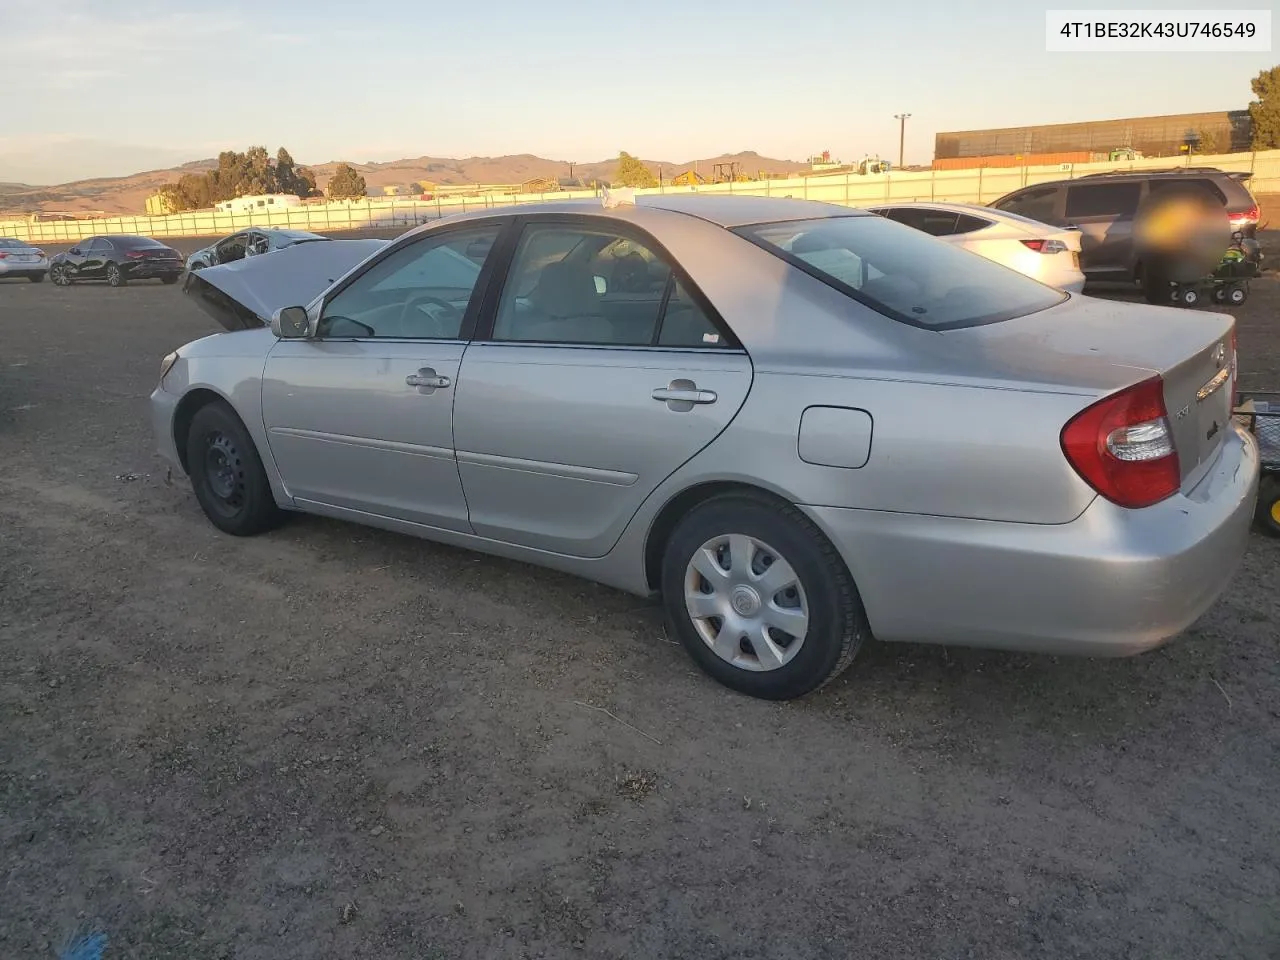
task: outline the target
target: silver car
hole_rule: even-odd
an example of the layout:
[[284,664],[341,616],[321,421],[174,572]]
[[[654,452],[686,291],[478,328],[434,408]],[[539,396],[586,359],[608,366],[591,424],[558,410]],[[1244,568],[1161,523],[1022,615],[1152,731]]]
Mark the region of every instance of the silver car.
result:
[[236,233],[194,253],[188,259],[186,265],[187,271],[197,271],[208,267],[232,262],[249,257],[257,256],[300,243],[329,240],[329,238],[309,232],[275,228],[253,228]]
[[24,278],[33,283],[43,282],[49,270],[49,261],[44,251],[26,241],[10,238],[0,237],[0,280],[14,278]]
[[868,638],[1105,655],[1136,654],[1180,633],[1216,599],[1244,552],[1259,473],[1256,444],[1231,418],[1236,357],[1231,317],[1072,296],[885,218],[841,207],[774,198],[655,196],[609,209],[588,201],[482,211],[423,226],[388,244],[337,240],[200,272],[188,292],[233,331],[189,343],[164,359],[151,406],[160,452],[190,477],[196,498],[214,525],[237,536],[267,532],[291,510],[341,518],[556,568],[642,595],[661,594],[672,632],[707,673],[740,692],[779,700],[803,695],[839,674]]

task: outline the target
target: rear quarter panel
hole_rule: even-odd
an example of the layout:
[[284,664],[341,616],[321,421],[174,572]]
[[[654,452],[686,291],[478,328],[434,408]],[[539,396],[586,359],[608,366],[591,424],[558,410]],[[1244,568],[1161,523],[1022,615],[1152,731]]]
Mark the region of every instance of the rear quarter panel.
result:
[[[904,513],[1045,524],[1067,523],[1080,515],[1096,495],[1067,464],[1058,442],[1063,424],[1089,400],[1078,395],[991,388],[952,383],[886,379],[870,371],[833,376],[772,372],[759,370],[752,391],[732,426],[676,476],[683,485],[724,479],[764,485],[795,503]],[[805,410],[812,406],[843,407],[867,411],[872,421],[870,455],[862,467],[829,467],[801,460],[798,448],[799,426]]]

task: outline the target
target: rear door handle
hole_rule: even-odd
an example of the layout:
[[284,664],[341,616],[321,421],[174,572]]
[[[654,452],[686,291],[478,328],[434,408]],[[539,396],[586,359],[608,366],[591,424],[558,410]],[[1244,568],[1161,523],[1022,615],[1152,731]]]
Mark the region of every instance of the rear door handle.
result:
[[424,392],[447,388],[451,385],[451,380],[448,376],[437,375],[433,368],[422,368],[415,374],[411,374],[404,379],[407,386],[418,388]]
[[669,402],[683,402],[695,404],[708,404],[716,402],[718,396],[714,391],[693,389],[674,389],[665,388],[653,390],[652,396],[654,400]]
[[696,383],[687,379],[674,379],[666,387],[653,390],[651,395],[654,400],[667,403],[669,409],[679,412],[688,412],[695,405],[715,403],[718,397],[715,391],[699,389]]

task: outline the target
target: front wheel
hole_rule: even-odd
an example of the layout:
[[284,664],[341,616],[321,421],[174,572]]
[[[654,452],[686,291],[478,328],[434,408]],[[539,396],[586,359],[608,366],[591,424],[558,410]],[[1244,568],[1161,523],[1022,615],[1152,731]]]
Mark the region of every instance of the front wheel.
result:
[[1234,306],[1242,305],[1248,298],[1248,289],[1247,285],[1241,284],[1235,284],[1230,287],[1227,293],[1227,301]]
[[186,440],[187,468],[196,497],[209,520],[222,531],[237,536],[250,536],[264,532],[278,525],[283,515],[276,504],[262,463],[252,439],[241,421],[226,403],[214,402],[203,407],[194,415]]
[[62,286],[70,286],[72,281],[65,266],[53,266],[49,271],[52,281],[55,285]]
[[118,265],[114,263],[110,263],[107,267],[106,277],[108,284],[113,287],[121,287],[127,285],[127,280],[123,275]]
[[713,499],[692,510],[679,524],[665,547],[662,570],[662,594],[669,626],[701,668],[729,688],[763,699],[784,700],[806,695],[842,673],[870,632],[852,577],[833,546],[803,513],[789,505],[777,504],[749,495],[733,495]]

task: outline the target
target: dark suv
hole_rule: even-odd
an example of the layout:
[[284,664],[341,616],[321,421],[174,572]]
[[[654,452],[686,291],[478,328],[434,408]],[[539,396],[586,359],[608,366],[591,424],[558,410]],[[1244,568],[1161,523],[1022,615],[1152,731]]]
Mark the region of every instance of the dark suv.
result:
[[1242,234],[1246,259],[1261,261],[1261,249],[1256,237],[1260,208],[1245,184],[1251,174],[1227,173],[1215,168],[1185,168],[1167,170],[1099,174],[1025,187],[996,200],[988,206],[1057,226],[1080,229],[1081,235],[1080,267],[1088,279],[1098,281],[1140,281],[1143,268],[1134,246],[1133,221],[1142,203],[1159,190],[1191,188],[1217,198],[1227,209],[1232,232]]

